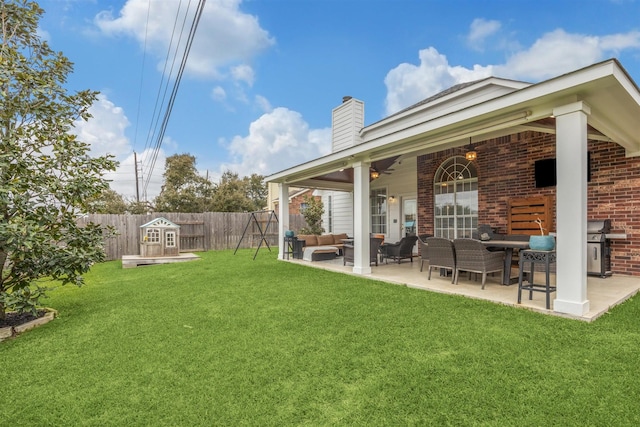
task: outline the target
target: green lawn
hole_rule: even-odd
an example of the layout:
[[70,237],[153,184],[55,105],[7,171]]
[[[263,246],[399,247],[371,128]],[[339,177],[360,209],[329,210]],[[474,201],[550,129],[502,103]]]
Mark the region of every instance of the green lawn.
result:
[[83,288],[66,286],[51,292],[46,304],[60,311],[57,320],[0,345],[2,397],[0,426],[38,426],[87,425],[98,426],[377,425],[613,426],[640,425],[640,298],[631,299],[591,324],[461,297],[427,292],[277,261],[275,253],[262,249],[253,261],[254,250],[204,252],[200,261],[123,270],[119,261],[95,265]]

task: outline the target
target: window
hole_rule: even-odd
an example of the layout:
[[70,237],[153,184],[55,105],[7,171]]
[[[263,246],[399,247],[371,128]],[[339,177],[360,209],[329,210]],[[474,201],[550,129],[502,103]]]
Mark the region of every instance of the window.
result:
[[160,241],[160,230],[156,228],[148,228],[146,231],[146,235],[144,240],[149,243],[159,243]]
[[172,231],[167,231],[165,235],[166,240],[165,245],[166,243],[166,247],[176,247],[176,233]]
[[478,196],[477,171],[473,163],[460,156],[456,156],[445,161],[436,172],[434,179],[434,232],[435,236],[451,239],[456,238],[471,238],[477,228]]
[[370,195],[371,223],[371,232],[373,233],[386,234],[387,230],[387,204],[386,189],[372,189]]

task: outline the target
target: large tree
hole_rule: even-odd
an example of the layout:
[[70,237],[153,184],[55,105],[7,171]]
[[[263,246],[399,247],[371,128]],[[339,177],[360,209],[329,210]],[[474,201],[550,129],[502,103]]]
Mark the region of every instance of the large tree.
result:
[[67,283],[82,284],[82,274],[88,271],[91,265],[104,259],[103,230],[93,223],[79,228],[75,217],[88,211],[90,202],[109,186],[102,177],[104,172],[115,170],[116,164],[111,156],[91,157],[88,145],[78,140],[73,132],[74,122],[90,118],[88,111],[98,93],[87,90],[69,94],[64,86],[68,74],[72,72],[73,65],[62,53],[53,51],[38,35],[38,23],[43,11],[36,3],[26,0],[3,0],[0,4],[0,168],[0,318],[4,318],[6,309],[35,312],[39,299],[47,289],[41,286],[45,279]]
[[211,208],[216,212],[250,212],[260,210],[266,203],[266,188],[263,183],[263,178],[259,175],[254,174],[250,177],[239,178],[239,174],[229,171],[225,171],[216,187]]
[[247,196],[253,201],[254,205],[254,210],[260,210],[264,208],[267,204],[268,189],[266,184],[264,181],[264,176],[256,174],[253,174],[249,177],[245,177],[245,181],[247,182]]
[[159,195],[155,200],[155,210],[159,212],[178,212],[195,213],[207,211],[213,191],[213,185],[210,181],[199,174],[196,168],[196,161],[195,157],[189,154],[178,154],[167,157],[165,164],[164,182]]
[[88,213],[109,214],[124,214],[128,211],[128,206],[122,195],[110,188],[106,188],[97,197],[90,199],[91,203],[89,208]]

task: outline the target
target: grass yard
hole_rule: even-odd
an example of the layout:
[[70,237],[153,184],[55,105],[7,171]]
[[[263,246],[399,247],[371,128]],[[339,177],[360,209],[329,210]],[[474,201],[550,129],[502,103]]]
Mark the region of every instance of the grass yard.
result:
[[640,300],[637,296],[591,324],[456,296],[432,293],[277,261],[275,251],[261,250],[253,261],[254,250],[204,252],[200,261],[123,270],[119,261],[95,265],[83,288],[66,286],[51,292],[46,304],[60,311],[58,319],[0,345],[2,397],[0,426],[197,426],[373,425],[616,426],[640,425]]

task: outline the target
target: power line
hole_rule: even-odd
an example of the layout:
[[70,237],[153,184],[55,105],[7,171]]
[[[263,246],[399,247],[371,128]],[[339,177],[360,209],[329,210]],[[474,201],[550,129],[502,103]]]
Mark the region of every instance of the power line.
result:
[[142,97],[144,76],[146,55],[148,34],[149,21],[151,5],[151,0],[148,0],[147,17],[145,28],[145,33],[143,51],[142,63],[140,77],[140,86],[138,102],[138,106],[136,116],[136,122],[134,134],[134,139],[133,146],[135,151],[137,141],[138,129],[140,118],[140,113],[142,101]]
[[[156,138],[156,142],[151,155],[150,170],[153,171],[166,129],[170,117],[177,93],[186,65],[187,60],[203,10],[206,0],[199,0],[198,6],[190,29],[181,62],[165,112],[161,126]],[[144,187],[144,193],[146,193],[152,174],[148,172]],[[189,13],[185,13],[185,21],[187,14]],[[184,29],[184,20],[183,27]]]
[[[183,31],[183,27],[181,30],[179,39],[175,46],[175,50],[173,58],[171,69],[167,72],[170,57],[179,16],[182,3],[182,0],[179,4],[174,23],[164,63],[164,67],[161,76],[161,81],[157,93],[152,116],[152,120],[145,144],[145,150],[151,147],[151,142],[155,135],[155,131],[159,118],[159,109],[161,104],[164,104],[164,100],[166,96],[168,84],[170,77],[173,72],[173,67],[182,35]],[[189,6],[185,14],[185,21],[188,14]],[[160,96],[163,93],[162,102],[160,102]],[[165,76],[167,81],[166,86],[165,85]],[[161,90],[163,86],[165,87],[164,91]]]

